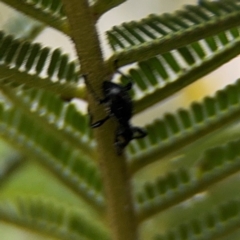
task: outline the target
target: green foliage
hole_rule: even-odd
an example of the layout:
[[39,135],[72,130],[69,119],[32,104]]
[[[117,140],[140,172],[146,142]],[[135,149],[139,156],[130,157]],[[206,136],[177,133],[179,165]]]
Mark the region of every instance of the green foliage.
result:
[[95,239],[99,238],[104,240],[109,238],[106,231],[102,230],[98,225],[94,224],[88,219],[82,215],[78,213],[76,209],[68,209],[54,202],[43,200],[39,198],[36,199],[32,198],[20,198],[13,201],[4,202],[0,203],[0,209],[1,219],[7,222],[18,224],[23,227],[30,228],[45,234],[62,239]]
[[[116,52],[113,58],[119,59],[118,64],[121,66],[133,62],[148,59],[158,54],[165,53],[173,49],[179,48],[198,40],[229,29],[235,26],[238,26],[237,20],[239,16],[239,10],[238,1],[210,1],[204,0],[199,2],[199,6],[187,6],[183,9],[172,14],[155,15],[151,15],[140,21],[133,21],[128,23],[124,23],[119,26],[115,26],[112,30],[107,32],[109,43]],[[189,55],[185,50],[185,56]]]
[[227,124],[231,123],[232,121],[237,120],[240,112],[239,105],[240,97],[239,93],[240,85],[239,79],[236,84],[227,86],[225,89],[217,91],[215,97],[205,97],[201,103],[193,102],[189,110],[179,109],[176,115],[167,113],[164,118],[156,120],[153,124],[146,126],[148,132],[148,136],[140,141],[141,143],[140,147],[135,147],[137,143],[132,143],[129,150],[131,169],[133,171],[139,170],[144,166],[169,154],[169,151],[177,150],[189,144],[193,141],[198,139],[200,135],[203,136],[215,131]]
[[217,239],[221,236],[228,234],[229,230],[232,231],[238,228],[239,224],[239,215],[240,211],[239,206],[239,199],[233,200],[219,206],[216,210],[206,214],[198,219],[195,219],[190,222],[186,224],[182,224],[174,231],[169,232],[164,236],[158,236],[154,239],[158,240],[179,239],[199,239],[197,240],[213,239],[211,240]]
[[[239,28],[234,28],[230,30],[201,40],[188,45],[179,49],[176,49],[145,61],[138,63],[137,67],[129,69],[129,75],[134,81],[135,85],[132,94],[135,101],[135,112],[140,112],[160,101],[165,99],[203,76],[209,73],[239,54],[239,49],[240,39]],[[177,60],[179,57],[182,61]]]
[[[40,44],[36,43],[34,44],[27,41],[16,39],[11,35],[6,35],[2,32],[0,32],[0,58],[1,62],[0,66],[1,72],[1,84],[6,84],[13,83],[13,86],[23,85],[51,90],[61,95],[66,98],[73,98],[78,90],[77,84],[79,80],[79,76],[78,64],[74,61],[68,61],[68,55],[62,54],[60,49],[51,50],[50,48],[46,47],[43,48]],[[47,73],[47,76],[43,76]]]
[[[77,104],[79,99],[86,103],[86,89],[80,77],[81,68],[88,59],[73,60],[59,48],[55,49],[38,43],[33,39],[46,27],[54,28],[74,39],[70,18],[64,8],[64,1],[12,0],[2,0],[10,7],[29,16],[31,18],[12,18],[0,33],[0,136],[17,150],[7,154],[6,158],[0,162],[0,221],[27,229],[45,236],[66,240],[89,239],[111,239],[112,226],[108,226],[106,212],[115,210],[108,206],[110,201],[105,193],[109,186],[105,186],[106,173],[99,166],[97,145],[99,141],[89,127],[89,117],[84,111],[80,111]],[[133,208],[134,217],[142,239],[170,240],[205,239],[239,239],[239,195],[235,188],[240,168],[240,138],[238,121],[240,114],[240,79],[211,96],[205,96],[201,102],[192,102],[187,109],[180,108],[175,112],[158,115],[158,119],[148,119],[148,123],[145,127],[149,135],[142,139],[131,141],[126,150],[126,169],[111,169],[111,171],[129,171],[132,183]],[[119,67],[134,63],[128,70],[127,76],[132,78],[135,83],[130,93],[133,99],[136,115],[156,104],[164,104],[163,101],[240,54],[240,34],[238,20],[240,16],[239,0],[202,0],[196,6],[188,5],[171,14],[151,15],[141,20],[122,24],[107,31],[108,42],[113,51],[112,55],[102,63],[110,73],[113,68],[113,63],[116,59]],[[8,196],[7,189],[12,188],[8,184],[17,180],[22,171],[31,160],[50,171],[66,189],[61,193],[66,199],[67,189],[75,194],[65,201],[52,196],[52,200],[47,200],[43,191],[39,191],[39,196],[32,196],[20,191],[21,197]],[[103,14],[126,1],[114,0],[105,1],[97,0],[90,3],[89,10],[93,18],[85,20],[96,23]],[[11,28],[17,19],[27,28],[15,33]],[[84,31],[84,25],[79,25],[80,32],[88,37],[88,33]],[[69,207],[73,196],[78,200],[73,207]],[[126,78],[122,77],[115,80],[125,84]],[[105,161],[111,161],[106,148]],[[124,190],[119,188],[119,196],[126,194]],[[94,66],[86,72],[91,74],[94,70]],[[83,207],[87,213],[82,212]]]

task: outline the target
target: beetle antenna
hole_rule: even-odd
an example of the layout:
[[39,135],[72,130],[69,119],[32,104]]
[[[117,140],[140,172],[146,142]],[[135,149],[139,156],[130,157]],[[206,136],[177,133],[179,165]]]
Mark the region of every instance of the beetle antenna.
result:
[[129,79],[130,82],[130,80],[128,76],[127,76],[122,72],[117,68],[119,68],[118,65],[118,60],[116,60],[115,59],[114,64],[115,71],[124,77],[128,79]]
[[126,88],[126,90],[130,90],[132,87],[133,83],[132,78],[128,76],[118,69],[118,63],[117,65],[118,60],[116,60],[114,61],[115,71],[121,75],[123,77],[127,79],[129,83],[125,86]]
[[128,79],[129,82],[132,82],[131,78],[129,77],[121,71],[117,69],[116,70],[117,74],[118,73],[125,78]]

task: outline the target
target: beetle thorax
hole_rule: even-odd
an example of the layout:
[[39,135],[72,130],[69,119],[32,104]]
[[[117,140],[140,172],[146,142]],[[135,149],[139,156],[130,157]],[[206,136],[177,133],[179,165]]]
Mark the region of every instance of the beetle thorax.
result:
[[121,93],[121,89],[115,87],[111,89],[110,89],[108,93],[109,96],[112,97],[119,95]]

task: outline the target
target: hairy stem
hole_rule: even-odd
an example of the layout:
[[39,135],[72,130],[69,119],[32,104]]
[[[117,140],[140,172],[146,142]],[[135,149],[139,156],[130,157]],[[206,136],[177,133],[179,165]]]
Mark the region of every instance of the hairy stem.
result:
[[[132,201],[129,175],[127,169],[125,156],[117,156],[113,146],[114,138],[114,133],[116,129],[116,124],[110,120],[95,131],[95,135],[98,146],[98,155],[99,165],[101,169],[107,203],[108,216],[110,220],[110,225],[112,232],[112,239],[117,240],[138,240],[135,214]],[[104,63],[95,26],[94,15],[93,17],[87,0],[63,0],[63,4],[69,21],[71,35],[76,47],[83,73],[87,74],[87,80],[99,96],[101,96],[100,89],[104,80],[108,78],[109,73]],[[97,119],[103,118],[106,113],[104,112],[102,107],[96,104],[90,91],[89,98],[89,105],[92,115]]]

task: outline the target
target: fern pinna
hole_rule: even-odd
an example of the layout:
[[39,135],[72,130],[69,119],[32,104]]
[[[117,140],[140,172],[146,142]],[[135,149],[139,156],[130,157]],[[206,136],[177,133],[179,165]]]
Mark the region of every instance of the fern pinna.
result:
[[[67,240],[105,240],[109,239],[122,240],[145,239],[170,240],[239,239],[239,204],[238,173],[240,169],[240,134],[238,121],[240,114],[240,83],[238,79],[212,94],[175,111],[161,112],[166,100],[234,58],[240,53],[240,31],[238,22],[240,18],[240,0],[203,0],[194,5],[186,5],[172,13],[152,14],[140,20],[125,22],[108,30],[105,35],[112,52],[108,59],[103,58],[96,26],[103,15],[127,1],[123,0],[102,1],[72,0],[2,0],[1,7],[14,13],[0,29],[0,85],[1,89],[0,112],[0,135],[9,145],[2,143],[2,159],[0,163],[0,232],[13,239],[18,239],[5,226],[14,225],[34,232],[29,239],[46,239],[46,237]],[[134,114],[144,116],[144,111],[155,106],[155,117],[147,117],[145,127],[148,133],[147,137],[132,140],[121,155],[116,154],[113,142],[119,123],[112,118],[93,132],[89,125],[89,113],[79,107],[79,102],[86,103],[95,120],[106,118],[105,108],[97,103],[92,91],[102,98],[102,85],[104,81],[112,81],[124,85],[128,77],[134,82],[130,93],[134,106]],[[36,40],[48,26],[74,41],[75,57],[60,48],[53,48]],[[116,61],[119,68],[127,66],[126,76],[113,76],[116,71]],[[85,85],[83,75],[87,76],[90,85]]]

